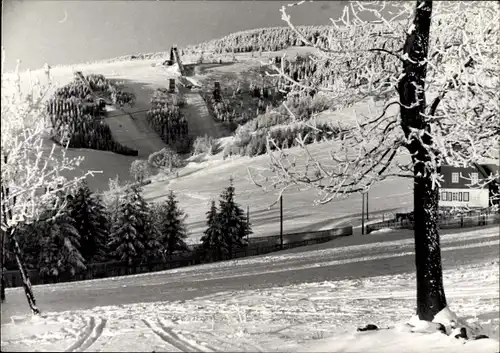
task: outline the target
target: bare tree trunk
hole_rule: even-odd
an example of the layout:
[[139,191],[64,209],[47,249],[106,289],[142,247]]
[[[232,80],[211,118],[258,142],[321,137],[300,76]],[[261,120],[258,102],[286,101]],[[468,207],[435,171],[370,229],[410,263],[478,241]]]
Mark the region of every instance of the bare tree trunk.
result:
[[421,320],[431,321],[437,313],[446,307],[446,299],[443,286],[440,241],[437,225],[438,221],[438,199],[439,189],[432,181],[432,174],[439,172],[439,164],[434,164],[430,151],[432,142],[431,127],[425,120],[424,116],[426,105],[424,86],[427,70],[426,60],[428,55],[428,48],[432,8],[432,1],[417,0],[413,31],[408,34],[404,48],[405,59],[403,60],[404,76],[397,85],[401,104],[401,125],[406,137],[410,137],[412,128],[426,131],[420,140],[414,138],[409,141],[407,147],[412,156],[414,164],[414,220],[415,258],[417,285],[417,314]]
[[432,180],[429,178],[416,178],[414,192],[414,219],[415,257],[417,284],[417,314],[420,319],[431,321],[438,312],[447,306],[443,284],[443,278],[440,245],[440,238],[437,226],[438,222],[438,198],[439,188],[432,188]]
[[[2,291],[4,291],[5,282],[3,265],[5,256],[5,244],[9,242],[11,250],[13,249],[15,258],[19,268],[23,283],[23,285],[28,302],[33,314],[40,314],[38,307],[37,309],[33,292],[28,273],[26,270],[22,261],[21,250],[15,232],[16,228],[9,227],[3,234],[2,241],[2,274],[1,278],[2,282]],[[12,210],[7,208],[5,204],[9,198],[9,188],[2,185],[0,195],[3,202],[1,212],[2,222],[5,226],[9,223],[8,221],[13,219]],[[17,201],[15,196],[12,200],[12,204],[15,205]],[[7,164],[7,156],[4,156],[4,163]],[[2,293],[4,298],[6,293]]]
[[36,303],[31,283],[29,278],[28,273],[22,261],[21,250],[15,234],[15,230],[12,230],[10,233],[14,255],[16,259],[23,283],[23,287],[31,310],[33,314],[38,315],[40,314],[40,312],[36,305]]

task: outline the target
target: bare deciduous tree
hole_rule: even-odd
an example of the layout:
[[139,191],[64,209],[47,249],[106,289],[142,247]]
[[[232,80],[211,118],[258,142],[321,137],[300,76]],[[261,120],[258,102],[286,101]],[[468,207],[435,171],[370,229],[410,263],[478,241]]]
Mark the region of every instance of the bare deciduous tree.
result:
[[38,82],[30,84],[28,91],[22,89],[21,81],[19,73],[19,62],[14,75],[7,75],[3,73],[5,53],[2,48],[2,61],[1,140],[1,212],[2,258],[2,292],[5,286],[4,271],[4,265],[7,245],[12,250],[22,278],[24,288],[30,308],[34,314],[39,314],[28,274],[24,265],[21,250],[19,246],[17,230],[20,225],[29,224],[39,219],[41,211],[53,208],[59,212],[64,208],[58,196],[79,180],[94,172],[89,172],[82,176],[72,179],[65,178],[64,173],[75,169],[79,165],[83,158],[67,158],[65,148],[58,147],[49,140],[50,130],[45,108],[45,98],[50,89],[50,68],[46,65],[45,72],[48,78],[49,86],[45,87]]
[[[304,136],[298,136],[299,150],[284,150],[268,137],[268,148],[271,165],[267,174],[249,172],[255,183],[265,189],[277,188],[281,192],[292,186],[312,187],[319,191],[318,202],[325,203],[351,193],[367,191],[373,184],[389,177],[399,176],[412,178],[414,182],[415,259],[417,278],[417,315],[424,320],[432,320],[436,314],[447,306],[443,285],[439,234],[437,225],[439,185],[442,180],[440,169],[442,165],[471,166],[484,160],[498,162],[500,89],[499,82],[499,7],[497,2],[436,2],[419,0],[411,3],[357,2],[347,5],[340,19],[332,21],[329,48],[322,48],[308,42],[294,26],[284,6],[282,10],[283,18],[306,45],[316,48],[316,54],[310,59],[330,65],[323,66],[324,74],[333,77],[330,85],[322,87],[307,86],[288,77],[282,67],[275,67],[278,76],[286,80],[297,90],[326,92],[338,108],[351,107],[360,102],[381,107],[377,115],[346,117],[333,122],[341,131],[339,139],[324,143],[324,148],[315,151],[306,145]],[[498,173],[486,179],[485,184],[493,182]],[[323,155],[328,149],[328,159]]]

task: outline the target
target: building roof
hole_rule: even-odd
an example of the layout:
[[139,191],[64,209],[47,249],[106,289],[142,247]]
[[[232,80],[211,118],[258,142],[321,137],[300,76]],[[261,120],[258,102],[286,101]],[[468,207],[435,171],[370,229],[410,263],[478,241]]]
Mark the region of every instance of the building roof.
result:
[[[489,164],[477,164],[477,168],[483,176],[483,177],[487,178],[488,177],[492,174],[494,175],[498,173],[499,172],[499,168],[498,164],[493,164],[487,163]],[[500,182],[500,177],[497,177],[496,180],[497,183]]]

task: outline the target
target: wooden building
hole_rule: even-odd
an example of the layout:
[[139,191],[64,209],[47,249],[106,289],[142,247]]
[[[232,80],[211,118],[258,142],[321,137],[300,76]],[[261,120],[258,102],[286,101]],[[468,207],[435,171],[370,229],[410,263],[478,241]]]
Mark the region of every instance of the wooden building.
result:
[[498,170],[498,165],[488,164],[477,164],[473,167],[457,167],[446,165],[441,167],[441,173],[444,179],[441,185],[439,196],[439,208],[463,207],[474,208],[485,208],[490,206],[495,203],[498,203],[498,199],[494,199],[493,195],[498,194],[498,180],[485,185],[484,180],[488,178],[491,174],[495,174]]

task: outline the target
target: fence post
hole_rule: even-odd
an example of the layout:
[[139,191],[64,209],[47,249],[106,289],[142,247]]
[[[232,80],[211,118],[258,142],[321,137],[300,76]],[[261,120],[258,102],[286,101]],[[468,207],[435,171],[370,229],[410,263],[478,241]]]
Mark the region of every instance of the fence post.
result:
[[280,243],[281,251],[283,248],[283,195],[280,195]]
[[363,236],[365,233],[364,219],[365,203],[365,197],[363,192],[362,195],[362,218],[361,231]]
[[[245,253],[247,257],[248,255],[249,239],[249,233],[247,233],[247,243],[245,249]],[[249,224],[249,207],[247,204],[247,230],[248,230],[250,225]]]
[[367,191],[366,196],[366,220],[369,220],[369,194]]

